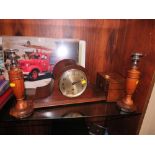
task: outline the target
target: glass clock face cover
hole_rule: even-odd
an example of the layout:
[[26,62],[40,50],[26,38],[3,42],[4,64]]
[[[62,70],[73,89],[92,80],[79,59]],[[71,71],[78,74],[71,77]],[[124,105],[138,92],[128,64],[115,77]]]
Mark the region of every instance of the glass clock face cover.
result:
[[64,96],[71,97],[76,97],[82,94],[85,90],[87,86],[87,79],[86,75],[83,71],[76,69],[72,69],[65,71],[62,75],[59,82],[59,86],[60,90]]

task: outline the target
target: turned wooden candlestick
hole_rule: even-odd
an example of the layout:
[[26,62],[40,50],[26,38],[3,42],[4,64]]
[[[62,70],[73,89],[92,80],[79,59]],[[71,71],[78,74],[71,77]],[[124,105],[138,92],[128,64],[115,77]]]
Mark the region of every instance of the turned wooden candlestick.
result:
[[139,82],[140,74],[140,70],[139,72],[138,67],[137,65],[139,60],[142,55],[141,53],[135,53],[133,54],[132,55],[132,68],[129,70],[128,71],[126,82],[126,91],[125,96],[120,102],[119,100],[117,104],[121,109],[123,111],[128,112],[132,112],[136,111],[136,107],[132,99],[132,95],[133,95],[136,89],[137,85]]
[[21,69],[17,67],[17,63],[13,55],[13,53],[12,52],[11,61],[11,65],[9,73],[8,71],[9,75],[10,85],[12,87],[14,95],[15,95],[17,101],[15,105],[10,109],[10,115],[11,115],[17,118],[23,118],[27,117],[31,115],[33,111],[33,104],[30,100],[29,102],[25,100],[24,101],[25,95],[24,96],[25,92],[25,91],[23,74]]

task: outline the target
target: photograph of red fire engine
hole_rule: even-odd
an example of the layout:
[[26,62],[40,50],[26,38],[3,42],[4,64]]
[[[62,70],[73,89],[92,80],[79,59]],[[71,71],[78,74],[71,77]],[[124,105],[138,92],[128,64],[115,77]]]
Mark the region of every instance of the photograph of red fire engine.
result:
[[3,37],[2,38],[2,44],[4,55],[4,63],[6,70],[9,70],[11,63],[11,55],[15,55],[14,56],[18,65],[22,70],[24,75],[24,77],[26,84],[30,84],[30,80],[31,81],[31,85],[32,87],[32,82],[37,84],[36,85],[40,84],[50,78],[52,78],[52,72],[54,65],[58,62],[63,59],[73,59],[79,64],[83,66],[85,66],[85,42],[80,40],[70,39],[55,39],[51,38],[31,37],[18,37],[7,36]]

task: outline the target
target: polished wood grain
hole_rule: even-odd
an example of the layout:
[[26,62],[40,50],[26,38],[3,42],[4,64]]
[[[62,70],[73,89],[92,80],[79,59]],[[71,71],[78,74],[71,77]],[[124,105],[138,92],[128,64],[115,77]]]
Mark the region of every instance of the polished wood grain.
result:
[[[136,119],[134,118],[139,118],[141,114],[141,113],[138,112],[134,113],[121,113],[117,107],[115,103],[97,102],[92,103],[78,104],[61,106],[53,108],[44,108],[36,110],[34,112],[32,116],[21,120],[15,119],[16,118],[10,116],[8,112],[10,110],[10,106],[15,102],[12,98],[9,103],[5,105],[0,114],[0,134],[20,134],[24,135],[31,134],[73,134],[71,133],[77,134],[83,133],[84,127],[83,129],[83,125],[87,126],[90,128],[96,124],[102,125],[103,127],[108,128],[109,134],[136,134],[135,130],[137,121],[132,121]],[[73,128],[78,130],[79,131],[75,133],[74,130],[72,131]],[[81,120],[84,123],[81,127]],[[67,133],[64,131],[68,131]],[[98,134],[97,131],[96,134]],[[58,131],[60,132],[55,132]],[[87,134],[89,133],[84,133]]]
[[140,79],[139,84],[134,94],[133,99],[136,104],[138,109],[144,113],[148,103],[148,99],[147,98],[151,84],[152,79],[155,68],[155,43],[155,20],[96,20],[34,20],[6,20],[0,20],[0,35],[11,36],[9,35],[22,36],[38,36],[42,37],[65,38],[74,38],[81,39],[86,41],[86,68],[90,76],[90,81],[95,84],[96,76],[96,72],[111,72],[115,71],[126,77],[127,71],[130,67],[130,57],[131,53],[137,51],[143,53],[144,57],[140,64],[139,68],[142,73]]
[[[143,116],[144,116],[148,103],[148,96],[150,96],[150,89],[154,83],[153,80],[153,76],[155,69],[155,48],[154,44],[155,40],[155,20],[121,20],[120,23],[120,28],[118,33],[118,37],[116,51],[114,51],[118,54],[114,54],[110,57],[113,57],[113,61],[110,65],[111,70],[120,72],[125,78],[127,75],[127,71],[130,67],[130,55],[134,52],[139,52],[143,53],[144,56],[141,61],[140,64],[139,71],[140,69],[141,74],[138,86],[133,96],[133,100],[135,103],[138,109],[143,112]],[[142,120],[139,123],[139,128],[138,126],[139,130]],[[111,52],[110,55],[112,54]]]
[[57,63],[56,64],[53,69],[53,75],[54,79],[56,79],[60,78],[60,77],[63,72],[64,68],[68,66],[73,65],[75,64],[76,66],[76,61],[75,61],[71,59],[64,59],[62,60]]
[[84,93],[83,94],[79,96],[74,98],[75,99],[66,97],[64,95],[63,96],[59,90],[58,86],[55,85],[54,88],[53,93],[49,96],[45,98],[41,99],[35,99],[33,103],[35,109],[49,107],[53,107],[65,105],[78,104],[88,103],[88,102],[105,101],[106,99],[106,97],[105,97],[103,92],[101,90],[97,89],[95,89],[95,87],[89,84],[86,89]]
[[23,74],[21,69],[16,66],[12,65],[8,73],[9,74],[10,86],[12,87],[13,93],[15,96],[17,101],[15,106],[11,107],[10,111],[10,115],[12,115],[14,117],[19,118],[23,118],[27,117],[31,115],[33,111],[33,106],[32,102],[29,102],[24,100],[25,98],[25,92],[24,79]]
[[121,99],[124,95],[125,87],[125,79],[119,74],[112,72],[114,73],[97,73],[96,83],[96,87],[100,88],[104,93],[104,94],[106,97],[106,101],[109,102],[116,102]]
[[[149,91],[148,91],[152,81],[153,75],[155,68],[155,55],[154,53],[155,47],[153,43],[155,39],[154,35],[155,33],[155,29],[154,31],[155,25],[155,21],[153,20],[127,20],[125,21],[121,21],[120,26],[121,24],[120,28],[121,26],[123,31],[118,34],[121,35],[122,40],[120,39],[117,44],[117,49],[121,52],[118,52],[118,53],[113,60],[113,64],[111,65],[112,69],[112,70],[116,70],[120,72],[123,76],[127,77],[127,71],[130,67],[130,56],[133,52],[137,51],[143,53],[144,56],[141,61],[139,69],[141,73],[139,84],[136,91],[134,95],[134,100],[137,104],[138,108],[142,111],[144,110],[144,105],[147,104],[146,101],[147,96]],[[122,33],[124,33],[123,37],[122,38]]]
[[10,71],[8,72],[9,76],[10,85],[11,85],[13,92],[17,99],[17,100],[21,100],[24,99],[24,79],[23,75],[22,70],[16,67],[11,67]]
[[26,19],[28,20],[0,20],[0,35],[11,36],[9,35],[22,36],[36,36],[43,37],[64,38],[71,38],[85,40],[86,42],[86,67],[88,70],[88,74],[89,72],[91,82],[95,84],[96,74],[98,72],[102,72],[106,70],[108,70],[107,60],[109,61],[106,56],[106,54],[110,49],[110,52],[114,53],[115,51],[116,46],[119,27],[120,20],[65,20],[30,20]]

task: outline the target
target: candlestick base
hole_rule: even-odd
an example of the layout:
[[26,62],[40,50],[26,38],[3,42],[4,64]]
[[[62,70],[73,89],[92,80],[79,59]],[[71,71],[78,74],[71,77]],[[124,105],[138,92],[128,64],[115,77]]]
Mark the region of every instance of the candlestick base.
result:
[[19,100],[21,101],[17,101],[16,105],[10,109],[10,115],[16,118],[20,119],[25,118],[31,115],[33,111],[33,105],[32,101]]
[[118,101],[117,104],[118,106],[121,110],[122,111],[129,113],[131,112],[135,112],[136,110],[136,106],[134,104],[128,105],[126,104],[122,101]]

